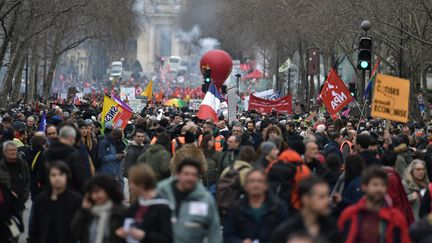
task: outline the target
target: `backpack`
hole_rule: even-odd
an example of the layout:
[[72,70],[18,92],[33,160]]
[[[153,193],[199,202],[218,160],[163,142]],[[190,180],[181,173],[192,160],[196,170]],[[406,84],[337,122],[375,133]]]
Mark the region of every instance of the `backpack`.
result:
[[292,192],[296,184],[295,179],[296,174],[301,168],[303,164],[299,162],[290,162],[288,163],[284,161],[279,160],[270,164],[265,170],[267,174],[268,178],[269,186],[271,192],[282,200],[286,202],[291,206],[291,198]]
[[220,178],[219,182],[217,183],[216,200],[219,210],[222,214],[226,214],[232,203],[240,197],[242,193],[242,187],[240,181],[240,171],[249,167],[245,165],[235,170],[234,164],[229,167],[228,172],[224,176]]

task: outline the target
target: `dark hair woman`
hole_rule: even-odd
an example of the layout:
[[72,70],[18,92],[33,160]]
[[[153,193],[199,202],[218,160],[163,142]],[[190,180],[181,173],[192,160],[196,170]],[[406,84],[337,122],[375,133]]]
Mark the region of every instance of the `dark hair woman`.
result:
[[203,181],[204,184],[212,194],[216,194],[216,182],[218,178],[218,166],[217,162],[219,161],[220,156],[220,152],[216,151],[215,148],[215,139],[213,135],[211,134],[206,134],[205,136],[204,134],[200,147],[206,158],[207,162],[207,175],[205,176],[206,180],[207,181]]
[[124,217],[125,209],[122,204],[123,196],[117,181],[113,178],[105,175],[96,175],[86,184],[85,195],[82,204],[82,209],[79,210],[72,222],[72,233],[76,239],[83,243],[113,243],[122,242],[124,241],[115,234],[115,230],[122,226]]
[[363,197],[363,193],[361,189],[361,175],[365,167],[365,163],[361,156],[357,155],[351,155],[346,158],[345,163],[345,173],[340,179],[343,183],[337,183],[335,190],[332,194],[332,199],[334,204],[336,204],[337,208],[334,213],[340,213],[347,207],[356,203]]

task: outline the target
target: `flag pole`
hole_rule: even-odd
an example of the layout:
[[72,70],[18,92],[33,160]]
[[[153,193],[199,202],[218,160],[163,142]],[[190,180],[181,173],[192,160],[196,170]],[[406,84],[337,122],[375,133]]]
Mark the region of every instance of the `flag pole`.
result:
[[[365,118],[363,110],[361,109],[359,103],[358,104],[357,100],[353,99],[355,100],[356,107],[357,106],[360,111],[360,115],[361,115],[359,120],[359,124],[357,128],[357,132],[359,131],[360,125],[360,119],[361,121],[362,117]],[[366,105],[367,101],[367,99],[365,102]],[[365,108],[365,105],[364,106]]]

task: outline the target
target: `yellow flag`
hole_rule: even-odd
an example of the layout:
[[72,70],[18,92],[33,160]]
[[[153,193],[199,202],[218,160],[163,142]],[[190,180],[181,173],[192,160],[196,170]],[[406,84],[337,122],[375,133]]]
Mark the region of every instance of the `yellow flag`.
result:
[[153,82],[154,81],[150,80],[146,88],[141,94],[141,96],[144,96],[148,98],[148,100],[152,100],[152,94]]

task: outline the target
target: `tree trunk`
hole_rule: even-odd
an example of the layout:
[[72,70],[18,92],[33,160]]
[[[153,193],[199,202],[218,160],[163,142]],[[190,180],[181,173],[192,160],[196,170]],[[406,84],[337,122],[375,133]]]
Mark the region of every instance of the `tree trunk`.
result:
[[309,99],[310,101],[309,92],[309,88],[307,76],[306,63],[305,64],[306,56],[304,50],[302,41],[300,39],[299,41],[299,59],[300,63],[299,68],[299,72],[301,83],[302,89],[299,89],[298,102],[302,104],[305,104],[306,111],[309,111]]
[[27,59],[25,55],[22,57],[18,67],[15,73],[15,76],[11,94],[10,101],[15,103],[16,102],[19,100],[20,96],[20,90],[22,82],[22,75],[24,68]]
[[36,83],[38,71],[39,59],[38,52],[37,54],[36,48],[33,48],[32,51],[32,55],[30,63],[29,82],[28,81],[27,96],[27,101],[30,103],[34,101],[36,88],[37,83]]
[[50,61],[50,65],[47,74],[45,81],[44,79],[43,88],[43,98],[45,99],[49,98],[50,94],[50,92],[54,76],[54,73],[59,57],[57,54],[53,54]]
[[13,14],[13,16],[11,20],[9,29],[7,31],[3,40],[3,42],[0,48],[0,69],[2,68],[3,62],[4,59],[7,52],[8,47],[11,40],[11,37],[17,22],[18,12],[20,8],[20,6],[16,8]]
[[12,83],[16,69],[17,69],[21,59],[24,50],[22,42],[20,42],[17,46],[16,50],[13,56],[11,64],[9,67],[6,77],[3,83],[3,89],[0,95],[0,106],[5,107],[7,104],[8,97],[12,89]]

